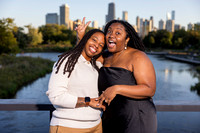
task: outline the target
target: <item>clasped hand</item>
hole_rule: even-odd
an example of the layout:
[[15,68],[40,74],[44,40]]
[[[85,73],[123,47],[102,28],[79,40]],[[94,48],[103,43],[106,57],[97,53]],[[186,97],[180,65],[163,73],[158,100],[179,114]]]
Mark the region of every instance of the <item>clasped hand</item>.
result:
[[106,105],[104,104],[104,100],[106,104],[107,102],[108,106],[109,106],[112,101],[115,97],[117,93],[117,86],[110,86],[112,87],[108,87],[105,91],[101,92],[103,93],[99,96],[101,97],[95,98],[91,98],[90,105],[90,106],[95,108],[99,108],[103,109],[104,112],[106,109]]
[[115,97],[117,95],[117,91],[115,90],[117,90],[117,86],[110,86],[112,87],[108,87],[105,91],[103,91],[99,98],[100,103],[103,104],[104,100],[108,105],[109,106],[111,102]]

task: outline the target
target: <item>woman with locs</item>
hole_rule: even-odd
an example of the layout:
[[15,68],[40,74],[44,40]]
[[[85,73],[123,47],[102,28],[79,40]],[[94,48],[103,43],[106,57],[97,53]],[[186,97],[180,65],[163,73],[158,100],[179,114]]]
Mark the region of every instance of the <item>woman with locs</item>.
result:
[[[145,48],[141,40],[136,32],[132,26],[128,22],[120,20],[112,20],[106,24],[104,31],[106,37],[106,41],[107,49],[110,53],[108,57],[104,57],[104,63],[99,72],[98,87],[99,91],[101,95],[99,98],[101,103],[106,103],[107,105],[106,109],[103,113],[102,119],[103,125],[103,133],[157,133],[157,119],[155,106],[152,99],[155,93],[156,89],[156,77],[154,68],[152,63],[148,57],[144,52]],[[82,32],[79,34],[83,34]]]
[[[48,90],[46,93],[50,101],[54,106],[56,110],[53,113],[50,124],[50,133],[59,133],[63,132],[74,133],[102,133],[101,113],[101,109],[105,110],[104,106],[99,104],[99,97],[97,81],[98,81],[98,70],[103,64],[96,60],[100,56],[105,44],[105,36],[102,31],[97,29],[93,29],[86,33],[83,37],[81,41],[71,50],[64,53],[59,56],[59,60],[55,63],[49,82]],[[84,28],[91,22],[85,23],[85,18],[84,18],[81,25],[75,30],[79,31],[82,25],[83,26],[81,30],[85,30]]]

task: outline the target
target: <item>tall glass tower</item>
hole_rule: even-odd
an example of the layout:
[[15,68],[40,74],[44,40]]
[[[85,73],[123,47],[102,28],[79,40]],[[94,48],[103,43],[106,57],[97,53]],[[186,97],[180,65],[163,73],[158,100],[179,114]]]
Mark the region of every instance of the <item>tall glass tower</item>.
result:
[[109,3],[108,11],[108,15],[106,15],[106,23],[114,19],[115,19],[115,5],[112,1],[112,3]]
[[60,6],[60,25],[67,25],[68,28],[69,26],[69,6],[67,4],[63,4],[65,5]]
[[175,12],[174,10],[171,12],[172,18],[170,19],[175,20]]
[[123,11],[122,18],[122,20],[127,21],[128,21],[128,12],[127,11]]

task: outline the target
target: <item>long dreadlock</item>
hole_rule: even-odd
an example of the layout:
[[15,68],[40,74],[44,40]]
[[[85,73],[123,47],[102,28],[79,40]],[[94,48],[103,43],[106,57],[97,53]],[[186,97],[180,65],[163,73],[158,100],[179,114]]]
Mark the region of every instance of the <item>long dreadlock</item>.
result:
[[113,20],[109,22],[108,22],[105,27],[104,32],[106,34],[107,34],[108,28],[109,28],[111,24],[115,23],[119,23],[123,25],[124,26],[127,33],[127,37],[131,38],[130,39],[127,45],[128,46],[132,47],[133,48],[138,49],[142,51],[146,50],[145,49],[145,47],[141,39],[138,35],[134,28],[127,22],[122,20]]
[[[66,52],[58,56],[59,58],[59,59],[56,64],[57,69],[56,73],[58,73],[59,70],[61,65],[66,58],[68,57],[68,59],[66,63],[65,64],[64,71],[63,69],[63,74],[66,74],[64,73],[69,72],[68,76],[69,78],[71,74],[74,69],[76,62],[77,64],[78,59],[80,56],[88,40],[94,33],[99,32],[100,32],[104,34],[101,30],[97,29],[93,29],[87,32],[79,43],[79,44],[75,46],[72,50]],[[98,71],[99,69],[96,64],[96,60],[99,56],[100,58],[101,53],[97,55],[93,57],[92,57],[91,61],[90,61],[93,67]]]

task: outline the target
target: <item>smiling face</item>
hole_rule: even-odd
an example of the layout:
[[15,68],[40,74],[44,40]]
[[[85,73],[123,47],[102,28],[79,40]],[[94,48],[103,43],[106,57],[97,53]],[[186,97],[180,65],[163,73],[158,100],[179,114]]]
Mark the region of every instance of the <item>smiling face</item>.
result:
[[125,36],[127,36],[127,32],[125,31],[125,27],[120,23],[114,23],[110,25],[107,31],[106,35],[106,39],[107,47],[109,51],[110,52],[114,53],[124,50],[125,46],[127,46],[127,44],[129,40],[130,39]]
[[97,55],[100,54],[103,49],[103,48],[105,44],[105,38],[104,34],[100,32],[97,32],[93,34],[88,40],[82,52],[82,54],[86,60],[91,60],[92,57]]

